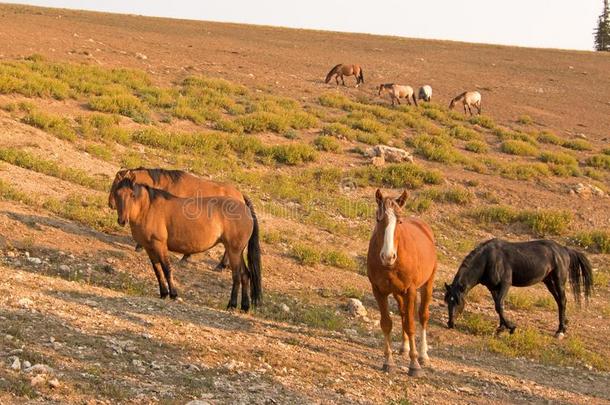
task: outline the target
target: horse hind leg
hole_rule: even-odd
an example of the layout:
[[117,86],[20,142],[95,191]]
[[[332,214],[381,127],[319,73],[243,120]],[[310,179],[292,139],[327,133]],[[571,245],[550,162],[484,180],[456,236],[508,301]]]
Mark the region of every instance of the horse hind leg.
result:
[[554,298],[558,308],[559,325],[555,335],[556,338],[560,339],[565,336],[566,330],[567,320],[565,314],[566,306],[567,302],[564,289],[559,285],[561,284],[554,279],[552,273],[543,280],[545,285]]
[[214,269],[216,271],[221,271],[228,267],[229,267],[229,261],[227,253],[226,249],[220,261]]
[[238,250],[231,250],[227,249],[227,253],[229,261],[229,266],[232,271],[232,286],[230,300],[226,308],[230,310],[237,308],[238,295],[241,281],[241,275],[242,271],[241,267],[243,262],[243,259],[237,251]]
[[383,294],[373,285],[373,292],[379,308],[381,318],[380,321],[380,326],[384,335],[384,353],[385,359],[381,370],[385,372],[390,372],[395,363],[393,359],[391,347],[391,341],[392,321],[389,313],[388,304],[388,294]]
[[[248,312],[250,307],[250,274],[243,259],[242,258],[240,267],[241,279],[242,296],[241,297],[241,310],[244,312]],[[242,255],[243,258],[243,252]]]

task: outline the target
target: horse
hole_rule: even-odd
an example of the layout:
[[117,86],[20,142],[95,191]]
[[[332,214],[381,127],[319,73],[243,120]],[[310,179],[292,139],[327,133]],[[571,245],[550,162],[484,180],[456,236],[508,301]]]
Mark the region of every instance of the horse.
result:
[[[115,209],[114,191],[121,180],[125,178],[130,178],[133,182],[155,188],[167,191],[175,196],[184,198],[191,197],[201,197],[224,196],[231,197],[246,203],[243,194],[235,187],[227,183],[222,183],[208,180],[180,170],[168,170],[156,168],[146,168],[140,167],[136,169],[119,170],[116,174],[109,193],[108,204],[111,209]],[[224,254],[223,257],[215,269],[221,270],[228,266],[228,258]],[[181,261],[187,263],[190,255],[185,255]],[[141,246],[137,245],[135,250],[140,250]]]
[[471,107],[475,107],[480,115],[482,110],[481,107],[481,94],[477,91],[467,91],[469,92],[464,92],[452,99],[449,105],[449,109],[453,109],[456,103],[461,101],[463,103],[464,113],[465,114],[467,113],[467,109],[471,116],[473,115]]
[[499,239],[491,239],[480,244],[466,256],[453,280],[451,285],[445,284],[446,293],[444,299],[448,306],[449,315],[448,328],[453,328],[457,318],[464,308],[466,295],[470,289],[479,284],[486,286],[492,295],[499,318],[500,324],[496,331],[498,334],[507,329],[513,334],[517,326],[506,318],[502,307],[510,286],[525,287],[543,282],[558,304],[559,324],[555,337],[562,338],[566,332],[567,319],[565,313],[566,305],[565,282],[569,278],[576,303],[581,304],[581,284],[584,284],[584,295],[587,301],[592,293],[593,277],[591,264],[585,255],[578,251],[561,245],[551,240],[537,240],[525,242],[511,242]]
[[416,106],[418,105],[414,92],[413,88],[410,86],[393,84],[392,82],[387,84],[381,84],[378,89],[378,95],[381,96],[382,92],[386,92],[391,96],[392,105],[395,105],[396,101],[400,106],[400,98],[405,98],[410,106],[411,104],[411,98]]
[[[237,295],[241,284],[242,291],[241,308],[246,313],[250,307],[249,289],[252,293],[252,304],[256,306],[262,298],[261,267],[261,257],[258,221],[251,201],[245,197],[245,203],[230,197],[183,198],[175,197],[166,191],[135,183],[131,178],[124,178],[118,183],[113,192],[118,214],[118,225],[125,226],[128,222],[133,237],[147,252],[159,285],[160,297],[176,299],[179,294],[174,284],[168,253],[170,251],[186,254],[205,252],[220,242],[224,245],[232,273],[233,284],[228,309],[237,308]],[[244,259],[244,251],[247,246],[247,265]]]
[[425,86],[420,87],[418,93],[418,98],[427,102],[431,102],[432,92],[432,87],[428,85],[423,85]]
[[[410,359],[409,376],[417,376],[421,374],[420,360],[425,367],[429,362],[427,339],[426,335],[429,317],[429,305],[431,301],[435,274],[437,269],[435,242],[431,228],[424,222],[416,218],[404,218],[402,210],[407,200],[406,190],[396,199],[384,196],[378,188],[375,195],[377,205],[376,224],[370,240],[367,257],[367,272],[381,316],[380,325],[385,338],[384,349],[385,359],[382,370],[390,372],[394,362],[392,357],[391,342],[392,321],[388,309],[388,297],[391,293],[397,302],[402,317],[402,342],[400,353],[405,355],[408,350]],[[418,288],[420,292],[419,320],[421,327],[420,351],[419,362],[415,342],[415,328],[414,317],[416,302],[416,295]]]
[[363,72],[362,68],[358,64],[350,65],[338,64],[331,69],[327,75],[325,79],[325,83],[329,83],[333,76],[335,77],[336,83],[338,86],[340,77],[343,85],[345,87],[344,76],[355,76],[357,81],[356,86],[357,88],[362,83],[364,83],[364,79]]

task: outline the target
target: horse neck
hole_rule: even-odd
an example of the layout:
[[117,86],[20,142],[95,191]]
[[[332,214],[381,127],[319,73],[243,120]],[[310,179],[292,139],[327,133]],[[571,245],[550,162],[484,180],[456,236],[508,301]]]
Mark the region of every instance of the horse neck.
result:
[[482,276],[486,266],[473,266],[473,262],[477,259],[475,257],[469,264],[468,266],[461,266],[453,281],[452,285],[457,285],[463,287],[464,292],[468,292],[472,288],[478,284]]

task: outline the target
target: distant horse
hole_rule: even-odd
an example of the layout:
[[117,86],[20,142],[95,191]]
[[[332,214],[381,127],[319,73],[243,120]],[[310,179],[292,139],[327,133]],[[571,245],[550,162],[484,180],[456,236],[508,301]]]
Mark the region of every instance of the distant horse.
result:
[[476,91],[470,91],[468,92],[464,92],[452,99],[449,105],[449,109],[453,109],[456,102],[462,102],[464,110],[464,114],[468,113],[467,112],[467,108],[471,116],[473,115],[471,107],[473,107],[477,109],[479,116],[481,113],[481,94]]
[[448,305],[449,316],[448,327],[453,329],[455,320],[464,308],[466,293],[479,283],[486,286],[491,292],[500,321],[497,334],[508,328],[513,333],[516,326],[504,316],[503,303],[511,285],[524,288],[543,281],[558,305],[559,326],[555,336],[561,338],[565,334],[567,321],[565,313],[566,305],[565,282],[569,278],[576,302],[580,304],[581,284],[584,284],[584,294],[587,301],[591,293],[593,282],[593,275],[590,262],[584,254],[573,249],[565,247],[551,240],[538,240],[526,242],[510,242],[499,239],[492,239],[480,244],[465,257],[451,285],[445,284],[446,291],[445,301]]
[[[252,305],[257,305],[262,297],[261,274],[261,264],[258,222],[251,202],[246,198],[244,202],[228,197],[188,198],[178,198],[165,191],[134,183],[131,179],[125,178],[116,185],[113,193],[118,213],[118,223],[122,226],[129,223],[133,237],[147,252],[158,281],[161,298],[176,298],[178,293],[173,280],[168,251],[186,254],[205,252],[220,242],[224,245],[232,273],[233,284],[228,309],[237,308],[237,295],[241,284],[242,292],[241,309],[247,312],[250,306],[249,290],[252,289]],[[244,259],[244,251],[247,247],[247,265]]]
[[420,87],[418,93],[418,98],[427,102],[431,102],[432,92],[432,87],[428,85],[423,85],[425,86]]
[[400,98],[405,98],[408,104],[411,105],[411,99],[417,107],[417,101],[412,87],[405,85],[399,85],[390,83],[388,84],[381,84],[378,89],[378,95],[380,95],[384,92],[387,92],[390,96],[393,105],[397,102],[400,106]]
[[334,66],[326,76],[325,83],[329,83],[334,75],[336,82],[337,86],[339,83],[339,78],[341,78],[342,83],[345,87],[344,76],[355,76],[357,81],[356,86],[357,87],[362,83],[364,83],[363,69],[359,65],[349,65],[339,64]]
[[426,334],[429,317],[429,310],[437,264],[435,245],[432,231],[426,223],[416,218],[403,218],[402,210],[407,200],[406,190],[398,199],[385,197],[378,188],[375,195],[377,203],[376,224],[369,245],[367,257],[367,273],[372,286],[373,293],[378,304],[381,316],[380,325],[385,337],[384,353],[385,353],[384,371],[389,371],[394,364],[391,348],[391,338],[392,322],[388,308],[388,295],[392,294],[397,302],[402,318],[402,344],[400,352],[404,355],[408,350],[410,359],[409,376],[418,376],[421,371],[415,344],[415,311],[417,290],[420,289],[421,301],[419,309],[419,319],[421,326],[420,353],[419,359],[425,366],[429,360]]
[[[191,197],[200,197],[227,196],[245,202],[243,194],[230,184],[217,182],[202,178],[186,172],[178,170],[168,170],[156,168],[145,168],[141,167],[136,169],[121,170],[116,173],[114,180],[109,193],[108,204],[110,208],[115,209],[116,205],[114,199],[114,191],[119,182],[125,178],[129,178],[135,183],[159,189],[164,190],[175,196],[184,198]],[[228,265],[228,258],[224,254],[222,259],[215,269],[220,271]],[[182,260],[184,262],[188,261],[189,255],[185,255]],[[141,248],[138,244],[135,249],[139,250]]]

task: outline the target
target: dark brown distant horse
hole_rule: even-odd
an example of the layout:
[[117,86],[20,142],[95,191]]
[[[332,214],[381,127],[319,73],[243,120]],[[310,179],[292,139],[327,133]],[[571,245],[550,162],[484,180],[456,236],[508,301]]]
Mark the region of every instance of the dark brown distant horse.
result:
[[[135,183],[166,191],[175,196],[184,198],[193,197],[201,198],[205,197],[222,196],[232,197],[245,203],[244,195],[231,184],[217,182],[202,178],[186,172],[178,170],[168,170],[156,168],[145,168],[141,167],[136,169],[119,170],[116,174],[109,195],[108,204],[110,208],[115,209],[114,191],[121,180],[125,178],[129,178]],[[220,270],[228,266],[228,260],[225,254],[215,269]],[[188,261],[189,255],[185,255],[181,261]],[[136,246],[137,251],[140,246]]]
[[334,67],[331,70],[326,76],[325,83],[329,83],[334,75],[336,82],[337,86],[339,83],[339,78],[341,78],[341,82],[345,87],[344,76],[355,76],[357,80],[356,87],[357,87],[362,83],[364,83],[364,79],[363,72],[362,68],[358,65],[349,65],[339,64]]
[[407,200],[406,190],[398,199],[383,196],[379,188],[376,192],[377,211],[376,216],[376,224],[370,241],[367,258],[368,277],[372,285],[373,293],[378,304],[381,316],[380,325],[385,337],[385,361],[382,369],[389,372],[394,363],[391,348],[391,337],[392,323],[388,308],[388,297],[391,293],[397,302],[402,318],[402,346],[400,352],[404,355],[408,350],[410,359],[409,376],[418,376],[421,371],[415,344],[415,322],[416,292],[420,289],[421,299],[419,310],[419,318],[421,326],[420,353],[419,361],[424,365],[429,362],[426,333],[429,317],[429,310],[437,264],[435,245],[433,234],[429,226],[419,219],[403,217],[402,210]]
[[[205,252],[220,242],[224,245],[232,273],[233,284],[228,309],[237,308],[237,295],[241,284],[242,291],[241,306],[242,311],[248,311],[250,306],[249,290],[252,290],[252,304],[257,305],[262,297],[261,274],[261,264],[258,222],[251,202],[247,199],[245,203],[229,197],[185,198],[178,198],[165,191],[134,183],[130,178],[125,178],[116,185],[113,192],[118,214],[118,223],[122,226],[129,223],[133,237],[147,252],[158,281],[161,299],[169,296],[175,299],[178,293],[173,280],[168,251],[186,254]],[[247,247],[247,265],[244,259],[244,251]]]

